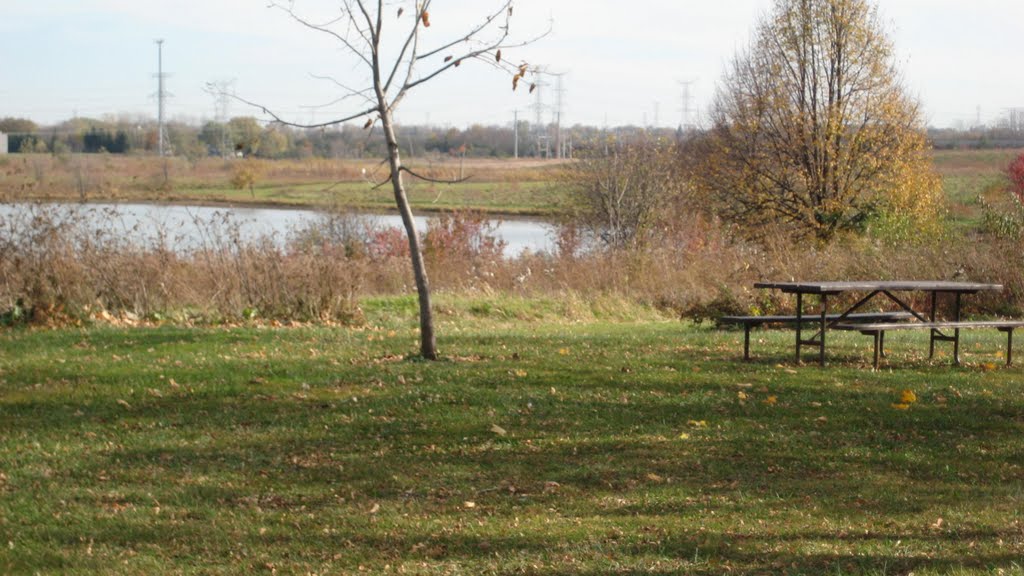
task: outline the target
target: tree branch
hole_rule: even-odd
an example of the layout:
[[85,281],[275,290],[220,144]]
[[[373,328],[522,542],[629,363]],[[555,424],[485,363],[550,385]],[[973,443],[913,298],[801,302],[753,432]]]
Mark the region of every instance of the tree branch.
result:
[[[277,2],[272,2],[268,7],[279,9],[286,13],[294,20],[305,27],[310,29],[330,36],[336,39],[340,42],[350,51],[367,65],[371,65],[370,61],[363,52],[355,47],[347,38],[326,27],[342,19],[342,16],[324,25],[315,24],[301,17],[295,13],[291,6],[285,6]],[[348,16],[350,23],[352,23],[360,33],[361,37],[363,35],[361,31],[351,15],[351,10],[349,10]]]
[[245,99],[231,93],[224,93],[224,94],[237,101],[252,107],[260,109],[263,113],[273,118],[274,122],[283,125],[299,128],[307,129],[322,128],[337,125],[352,120],[363,117],[378,111],[378,108],[375,106],[345,117],[321,123],[309,124],[304,124],[287,121],[265,106]]
[[473,176],[468,176],[458,179],[436,179],[419,174],[406,166],[402,166],[399,170],[405,172],[418,179],[433,183],[448,184],[456,184],[468,181]]
[[430,4],[430,0],[426,0],[415,13],[413,27],[406,39],[385,84],[384,91],[386,94],[390,89],[393,81],[405,58],[405,54],[411,47],[412,52],[409,58],[406,83],[412,74],[417,52],[419,39],[419,28],[423,13],[426,12]]
[[[486,47],[470,51],[458,57],[446,58],[446,63],[439,68],[424,76],[403,86],[403,91],[408,90],[426,82],[453,67],[461,65],[461,61],[476,58],[501,50],[523,47],[534,43],[547,36],[552,30],[551,26],[541,34],[521,42],[506,44],[502,43],[508,36],[507,26],[505,26],[502,36]],[[511,70],[519,69],[519,67],[503,61],[499,63],[488,59],[488,63]],[[470,37],[466,37],[451,45],[466,41]],[[423,59],[427,55],[423,55],[418,58]]]
[[498,18],[503,14],[506,14],[505,26],[501,27],[504,31],[502,38],[507,37],[508,33],[508,23],[511,16],[511,10],[512,0],[506,0],[499,10],[488,16],[483,23],[465,35],[449,43],[427,52],[418,57],[421,59],[426,59],[459,44],[469,40],[487,28]]
[[374,103],[372,98],[367,94],[372,93],[372,89],[356,90],[345,85],[332,77],[326,76],[321,76],[314,74],[309,75],[318,80],[325,80],[334,84],[349,93],[337,98],[326,104],[311,106],[304,106],[307,108],[324,108],[341,102],[350,98],[361,96],[365,100],[370,103]]

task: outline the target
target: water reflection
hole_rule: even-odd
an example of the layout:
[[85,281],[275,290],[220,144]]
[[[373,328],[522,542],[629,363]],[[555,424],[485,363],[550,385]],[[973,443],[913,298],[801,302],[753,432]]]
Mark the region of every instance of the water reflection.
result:
[[[315,223],[322,213],[314,210],[247,207],[218,207],[146,204],[135,204],[79,204],[45,205],[57,209],[70,217],[80,218],[84,225],[99,228],[115,225],[118,233],[139,244],[166,243],[170,249],[188,250],[207,243],[212,227],[227,223],[238,231],[239,240],[249,241],[262,237],[269,237],[282,245],[292,233]],[[496,223],[494,235],[506,243],[505,254],[509,256],[519,255],[526,250],[537,252],[551,252],[553,247],[553,226],[540,220],[511,218]],[[400,216],[392,214],[358,214],[353,216],[357,221],[376,227],[401,227]],[[32,205],[25,203],[0,204],[0,216],[7,218],[30,213]],[[420,216],[416,218],[418,230],[426,231],[428,217]]]

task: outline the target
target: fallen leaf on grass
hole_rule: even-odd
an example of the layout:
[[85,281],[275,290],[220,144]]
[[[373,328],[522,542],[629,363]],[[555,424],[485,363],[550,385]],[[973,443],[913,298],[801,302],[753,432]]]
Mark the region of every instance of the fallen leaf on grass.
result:
[[916,394],[912,390],[906,389],[901,392],[899,403],[904,404],[911,404],[917,401]]
[[472,501],[468,501],[464,502],[464,507],[468,509],[471,509],[476,507],[476,503]]
[[770,406],[773,406],[777,404],[777,396],[773,395],[771,395],[764,399],[763,403]]
[[131,405],[126,401],[122,399],[118,399],[116,403],[128,409],[131,409]]
[[375,503],[368,513],[372,514],[376,514],[380,511],[380,507],[379,503]]
[[500,436],[505,436],[507,435],[507,431],[503,428],[495,424],[491,427],[490,431]]
[[905,411],[909,409],[910,405],[906,403],[894,403],[890,405],[892,406],[891,407],[897,410]]
[[707,428],[707,422],[704,420],[690,420],[686,423],[690,426],[696,428]]

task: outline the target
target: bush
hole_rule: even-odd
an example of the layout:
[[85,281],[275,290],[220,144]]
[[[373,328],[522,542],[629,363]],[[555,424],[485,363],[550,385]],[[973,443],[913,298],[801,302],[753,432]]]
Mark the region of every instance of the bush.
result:
[[1010,189],[1019,202],[1024,203],[1024,152],[1013,160],[1007,169],[1007,175],[1010,181]]
[[639,248],[651,240],[650,235],[666,212],[670,212],[683,193],[678,150],[674,142],[641,140],[634,142],[618,142],[598,143],[582,149],[576,162],[567,164],[560,179],[569,192],[564,208],[567,215],[565,224],[572,229],[583,231],[590,240],[602,246],[615,249]]

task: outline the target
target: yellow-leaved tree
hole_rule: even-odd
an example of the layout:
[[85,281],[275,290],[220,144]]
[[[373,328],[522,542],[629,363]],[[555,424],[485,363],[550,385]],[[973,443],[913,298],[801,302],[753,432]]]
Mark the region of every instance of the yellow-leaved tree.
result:
[[893,49],[874,5],[868,0],[775,0],[773,10],[759,22],[750,47],[735,57],[719,88],[711,113],[711,127],[700,145],[700,159],[694,182],[724,217],[743,225],[753,236],[780,226],[795,236],[828,240],[843,230],[862,230],[874,219],[913,220],[919,230],[935,224],[942,210],[940,183],[932,165],[919,106],[904,90],[894,61]]

